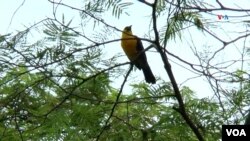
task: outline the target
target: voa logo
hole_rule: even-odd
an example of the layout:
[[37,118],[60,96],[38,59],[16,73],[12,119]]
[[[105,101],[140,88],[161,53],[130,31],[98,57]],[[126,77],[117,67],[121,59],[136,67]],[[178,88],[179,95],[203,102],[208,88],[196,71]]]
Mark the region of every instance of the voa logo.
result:
[[246,136],[245,130],[243,129],[238,130],[240,129],[226,129],[226,132],[228,136],[232,136],[230,135],[235,136]]
[[225,19],[223,20],[228,20],[230,18],[226,15],[222,15],[221,14],[217,15],[218,19],[220,20]]

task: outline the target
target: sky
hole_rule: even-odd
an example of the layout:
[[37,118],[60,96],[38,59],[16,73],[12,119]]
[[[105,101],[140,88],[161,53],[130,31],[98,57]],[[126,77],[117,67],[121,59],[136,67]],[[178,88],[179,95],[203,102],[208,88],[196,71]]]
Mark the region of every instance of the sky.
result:
[[[53,5],[46,0],[4,0],[0,6],[0,16],[2,20],[0,28],[0,34],[2,35],[22,30],[31,25],[47,17],[53,18]],[[189,46],[196,46],[196,49],[201,52],[209,48],[211,51],[216,50],[222,46],[221,43],[211,37],[209,37],[204,33],[194,28],[190,28],[187,32],[183,33],[182,39],[176,39],[176,41],[171,41],[168,45],[167,49],[171,52],[180,57],[191,62],[196,63],[199,61],[194,55]],[[105,22],[116,27],[117,28],[122,30],[126,25],[132,25],[132,29],[134,34],[140,37],[144,37],[144,35],[148,33],[149,24],[151,19],[149,17],[151,9],[143,4],[132,0],[122,0],[128,2],[134,2],[134,4],[125,11],[130,14],[128,15],[124,14],[118,19],[112,16],[111,13],[107,13],[101,18],[105,19]],[[239,31],[243,31],[248,27],[242,26],[239,22],[243,20],[247,20],[247,18],[241,18],[233,17],[243,13],[219,11],[215,11],[212,16],[207,14],[202,15],[206,22],[210,22],[217,26],[214,27],[209,25],[209,29],[224,40],[228,41],[235,38],[239,34],[234,34],[235,30]],[[195,77],[196,75],[189,71],[190,67],[186,66],[187,70],[174,62],[178,61],[170,56],[173,72],[178,84],[182,84],[188,86],[195,91],[198,96],[202,97],[207,96],[211,96],[212,91],[204,78],[198,78],[189,80],[189,78]],[[148,61],[154,74],[168,81],[168,77],[161,62],[159,55],[151,50],[152,51],[147,53]],[[216,64],[225,61],[240,57],[240,48],[236,46],[243,46],[242,42],[236,42],[233,46],[227,48],[217,55],[213,63]],[[80,24],[79,13],[71,9],[59,7],[57,13],[58,18],[61,18],[62,13],[64,13],[67,20],[73,19],[73,23],[77,26]],[[121,48],[119,42],[108,45],[105,46],[105,54],[109,57],[119,54],[124,54]],[[238,8],[249,8],[250,2],[249,0],[221,0],[221,2],[227,6],[232,6]],[[132,72],[129,82],[133,82],[135,83],[144,79],[142,72],[137,70]],[[67,3],[75,7],[81,8],[81,0],[62,0],[62,2]],[[117,88],[119,88],[123,80],[122,75],[112,84]],[[217,15],[227,15],[230,19],[218,19]],[[159,25],[165,25],[165,19],[159,20]],[[118,32],[113,34],[116,38],[120,38],[120,33]],[[119,59],[124,62],[128,61],[126,57],[124,56]],[[125,91],[130,89],[129,85],[126,84]],[[215,0],[210,0],[211,4],[215,4]],[[237,69],[238,65],[234,65],[233,69]],[[233,58],[229,53],[234,53]],[[143,42],[144,46],[148,45],[147,43]],[[128,66],[124,66],[124,70],[128,68]],[[229,22],[235,22],[235,24],[230,24]],[[91,28],[88,32],[93,32]],[[191,39],[193,40],[193,44],[192,44]],[[154,1],[152,0],[148,2]]]

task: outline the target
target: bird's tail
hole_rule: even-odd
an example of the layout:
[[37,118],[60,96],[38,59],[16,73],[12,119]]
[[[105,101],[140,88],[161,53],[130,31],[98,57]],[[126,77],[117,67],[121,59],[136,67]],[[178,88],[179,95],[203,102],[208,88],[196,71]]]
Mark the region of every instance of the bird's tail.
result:
[[147,83],[150,83],[155,84],[156,82],[156,80],[149,66],[150,65],[146,65],[142,68],[144,76]]

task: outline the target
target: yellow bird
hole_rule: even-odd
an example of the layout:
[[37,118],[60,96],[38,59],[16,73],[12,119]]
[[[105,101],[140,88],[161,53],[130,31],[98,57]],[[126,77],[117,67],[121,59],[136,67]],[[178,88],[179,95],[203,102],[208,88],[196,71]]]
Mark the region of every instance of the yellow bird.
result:
[[133,65],[134,65],[140,70],[142,69],[146,82],[149,83],[155,84],[156,82],[156,80],[153,74],[147,61],[146,55],[144,49],[143,45],[141,41],[138,37],[133,35],[131,28],[131,26],[126,26],[128,27],[125,27],[122,33],[121,44],[122,47],[125,53]]

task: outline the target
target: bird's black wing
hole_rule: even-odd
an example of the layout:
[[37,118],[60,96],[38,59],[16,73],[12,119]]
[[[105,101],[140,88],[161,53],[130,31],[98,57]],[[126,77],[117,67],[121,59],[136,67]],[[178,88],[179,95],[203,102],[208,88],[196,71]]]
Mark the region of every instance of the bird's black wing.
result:
[[138,56],[139,54],[138,59],[138,60],[142,60],[142,62],[147,63],[147,60],[143,45],[141,41],[142,40],[137,37],[136,38],[137,40],[137,44],[136,48],[138,52]]
[[151,70],[149,65],[148,64],[146,55],[143,45],[141,41],[138,37],[136,37],[137,41],[137,48],[138,54],[138,58],[136,59],[134,64],[135,64],[137,68],[142,69],[142,71],[143,71],[146,82],[149,83],[155,84],[156,82],[156,80]]

